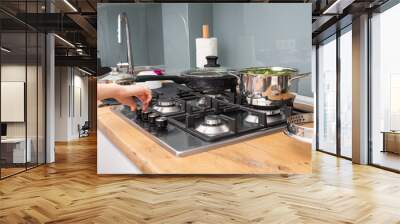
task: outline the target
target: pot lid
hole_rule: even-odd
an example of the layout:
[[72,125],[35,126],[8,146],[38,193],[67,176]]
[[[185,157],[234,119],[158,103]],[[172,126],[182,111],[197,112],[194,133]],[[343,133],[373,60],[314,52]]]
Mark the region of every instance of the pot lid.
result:
[[293,68],[282,67],[276,66],[272,66],[270,67],[252,67],[243,69],[239,72],[244,73],[245,73],[249,75],[256,75],[275,76],[289,76],[297,74],[298,70]]
[[199,69],[195,69],[184,71],[182,74],[182,76],[198,77],[201,77],[206,78],[206,77],[210,78],[217,77],[221,77],[234,74],[235,70],[233,70],[222,68],[215,69],[213,68],[197,68]]
[[233,74],[238,71],[236,71],[232,69],[221,67],[217,62],[218,57],[216,56],[207,56],[206,58],[207,60],[207,64],[203,66],[205,67],[203,68],[197,68],[189,70],[183,72],[182,75],[186,76],[207,77],[211,78],[214,77],[220,77]]

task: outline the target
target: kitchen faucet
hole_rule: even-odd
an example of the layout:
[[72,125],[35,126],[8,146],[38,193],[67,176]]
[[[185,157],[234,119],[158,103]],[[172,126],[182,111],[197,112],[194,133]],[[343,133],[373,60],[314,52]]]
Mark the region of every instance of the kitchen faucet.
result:
[[125,12],[118,14],[118,31],[117,29],[118,37],[118,43],[121,44],[122,44],[122,25],[123,21],[125,25],[126,38],[127,54],[128,58],[128,62],[126,63],[118,63],[117,66],[118,69],[125,68],[127,68],[127,73],[132,74],[134,74],[134,66],[132,53],[132,49],[130,35],[128,19],[127,15]]

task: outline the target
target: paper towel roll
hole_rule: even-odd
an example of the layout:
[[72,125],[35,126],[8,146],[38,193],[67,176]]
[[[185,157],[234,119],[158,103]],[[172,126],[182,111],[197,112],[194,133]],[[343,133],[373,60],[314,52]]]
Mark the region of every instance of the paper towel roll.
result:
[[218,56],[217,48],[217,38],[213,37],[215,38],[197,38],[196,41],[196,67],[200,68],[204,68],[204,65],[207,64],[206,56]]

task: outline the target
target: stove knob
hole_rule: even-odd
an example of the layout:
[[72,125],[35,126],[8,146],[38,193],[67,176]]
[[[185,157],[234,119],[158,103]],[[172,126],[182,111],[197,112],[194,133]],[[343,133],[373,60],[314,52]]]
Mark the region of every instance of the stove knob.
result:
[[168,125],[168,119],[165,117],[161,117],[163,116],[156,118],[155,123],[156,121],[156,125],[158,129],[166,129]]
[[135,114],[136,112],[136,119],[141,120],[142,118],[142,109],[141,108],[137,108]]
[[148,116],[148,120],[150,124],[155,124],[156,123],[156,119],[160,116],[156,113],[150,113]]
[[142,115],[142,120],[144,121],[148,121],[149,117],[149,114],[152,112],[147,111],[143,111],[141,117]]

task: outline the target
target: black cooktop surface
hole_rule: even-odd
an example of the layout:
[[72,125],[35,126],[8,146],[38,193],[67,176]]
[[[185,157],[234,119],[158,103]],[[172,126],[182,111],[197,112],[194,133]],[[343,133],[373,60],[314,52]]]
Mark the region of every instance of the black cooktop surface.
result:
[[260,110],[256,110],[240,104],[237,96],[233,93],[228,92],[216,94],[209,94],[194,92],[190,89],[184,86],[173,83],[165,83],[162,88],[153,90],[153,99],[147,112],[138,111],[132,112],[127,106],[118,106],[114,108],[114,111],[130,123],[141,130],[157,142],[174,154],[178,156],[184,156],[197,153],[234,142],[280,130],[286,125],[286,118],[289,110],[281,110],[286,112],[271,116]]

